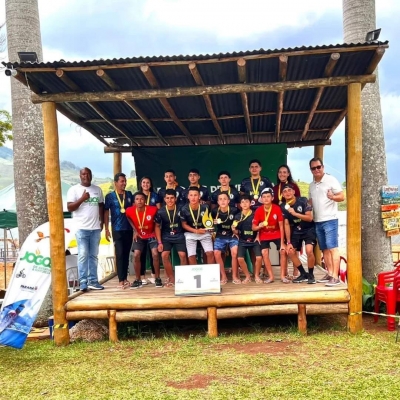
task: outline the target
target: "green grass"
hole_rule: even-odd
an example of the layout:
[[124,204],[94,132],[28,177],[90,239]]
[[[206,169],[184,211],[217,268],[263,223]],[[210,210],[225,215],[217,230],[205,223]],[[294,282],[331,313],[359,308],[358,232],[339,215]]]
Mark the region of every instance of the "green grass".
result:
[[[357,335],[351,335],[346,332],[342,321],[329,318],[309,318],[309,336],[301,337],[295,329],[295,318],[289,318],[275,327],[277,319],[269,318],[248,320],[220,321],[220,338],[210,339],[204,336],[205,323],[198,323],[194,328],[180,323],[146,324],[135,331],[136,338],[113,344],[108,342],[86,343],[76,343],[64,348],[56,348],[51,341],[30,342],[20,351],[8,348],[0,348],[0,399],[195,399],[352,399],[397,399],[400,389],[400,343],[395,344],[395,332],[370,331]],[[385,327],[383,319],[379,326]]]

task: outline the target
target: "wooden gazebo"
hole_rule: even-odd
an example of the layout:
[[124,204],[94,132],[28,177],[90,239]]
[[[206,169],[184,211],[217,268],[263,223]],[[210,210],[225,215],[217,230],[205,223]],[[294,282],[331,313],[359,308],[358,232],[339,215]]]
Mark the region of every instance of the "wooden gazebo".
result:
[[[286,143],[288,147],[314,146],[316,156],[323,157],[323,146],[331,144],[332,134],[346,115],[348,120],[347,139],[347,185],[348,223],[347,228],[348,288],[344,289],[339,302],[348,304],[348,326],[351,333],[362,330],[362,314],[361,209],[362,128],[361,123],[361,91],[365,84],[376,82],[374,72],[388,45],[387,41],[362,43],[194,56],[148,57],[74,62],[32,63],[7,63],[5,67],[17,70],[16,78],[33,92],[32,102],[42,104],[45,142],[46,178],[51,235],[52,280],[55,324],[66,325],[68,305],[65,270],[65,261],[57,119],[56,110],[92,134],[105,145],[105,152],[114,153],[114,172],[121,171],[121,152],[131,152],[133,147],[164,146]],[[305,313],[305,304],[320,304],[328,302],[325,291],[315,298],[297,295],[292,298],[263,295],[247,302],[242,298],[240,305],[299,304],[299,313]],[[112,307],[102,309],[108,317],[115,339],[118,310],[135,310],[134,302],[125,301],[120,308],[116,302]],[[222,303],[210,296],[200,304],[206,308],[209,321],[216,318],[216,310]],[[62,345],[69,342],[68,329],[55,330],[55,342]],[[187,304],[171,302],[171,308],[193,308],[188,300]]]

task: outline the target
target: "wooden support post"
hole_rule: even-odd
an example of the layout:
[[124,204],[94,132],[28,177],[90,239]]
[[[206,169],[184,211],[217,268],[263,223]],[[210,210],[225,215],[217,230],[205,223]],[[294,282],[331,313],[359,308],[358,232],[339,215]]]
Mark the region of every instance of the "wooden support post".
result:
[[362,121],[361,98],[361,83],[353,83],[348,86],[348,115],[347,120],[348,124],[347,135],[347,195],[347,259],[348,263],[347,272],[348,288],[350,295],[348,324],[348,328],[351,333],[356,333],[362,331],[362,269],[361,246],[361,192],[362,150]]
[[315,145],[314,148],[314,157],[317,157],[323,160],[324,148],[324,146],[322,145]]
[[307,324],[306,309],[306,305],[304,304],[298,304],[298,327],[299,331],[301,334],[306,335],[307,333]]
[[122,172],[122,153],[120,152],[115,152],[117,153],[113,153],[113,172],[114,176],[118,173]]
[[117,342],[118,340],[117,327],[116,314],[116,310],[109,310],[108,316],[109,320],[109,340],[112,342]]
[[215,307],[209,307],[207,308],[208,326],[208,336],[211,338],[216,338],[218,335],[217,316],[217,308]]
[[54,329],[54,343],[59,346],[68,345],[70,340],[65,307],[68,298],[67,287],[65,250],[64,223],[60,172],[59,157],[59,145],[58,128],[55,103],[49,103],[47,102],[42,104],[45,151],[45,169],[48,211],[49,215],[50,231],[50,235],[51,239],[50,244],[51,270],[54,325],[59,325],[63,326],[62,328]]

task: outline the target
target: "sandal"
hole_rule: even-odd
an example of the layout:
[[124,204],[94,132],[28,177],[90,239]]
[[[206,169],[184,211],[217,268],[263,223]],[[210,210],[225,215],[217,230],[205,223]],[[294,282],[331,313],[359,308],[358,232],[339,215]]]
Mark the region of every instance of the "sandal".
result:
[[254,280],[256,284],[260,284],[264,282],[263,281],[261,278],[257,277],[254,279]]
[[220,282],[220,285],[224,285],[228,283],[228,279],[224,278],[226,279],[222,279]]
[[126,287],[124,283],[120,283],[122,284],[118,284],[117,288],[118,286],[118,289],[125,289],[127,286]]
[[173,287],[176,285],[172,282],[168,281],[169,282],[165,282],[164,286],[167,287]]
[[285,277],[281,279],[281,282],[285,284],[287,284],[291,283],[291,280],[289,278]]
[[239,279],[235,279],[231,281],[233,282],[231,283],[236,284],[242,284],[242,281]]
[[269,278],[265,280],[264,283],[267,284],[274,283],[274,280],[273,280]]
[[250,276],[249,278],[245,278],[242,282],[242,284],[246,284],[251,283],[252,280]]

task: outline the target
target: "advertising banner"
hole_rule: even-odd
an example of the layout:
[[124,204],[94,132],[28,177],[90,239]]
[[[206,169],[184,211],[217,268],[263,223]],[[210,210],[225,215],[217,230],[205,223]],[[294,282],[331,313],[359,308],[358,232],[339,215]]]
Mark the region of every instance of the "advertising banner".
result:
[[247,144],[241,145],[199,146],[165,147],[140,147],[134,148],[132,153],[135,161],[136,173],[138,180],[145,175],[152,178],[155,190],[165,186],[164,173],[167,169],[172,169],[176,172],[178,184],[186,188],[188,184],[188,173],[191,168],[196,168],[200,170],[201,177],[200,182],[209,188],[211,194],[217,189],[219,184],[217,177],[218,173],[223,170],[229,171],[232,177],[231,184],[238,189],[242,180],[249,176],[249,160],[258,159],[262,162],[262,170],[261,175],[269,178],[272,182],[276,181],[277,170],[280,165],[287,163],[287,144]]
[[[15,266],[11,280],[4,299],[0,313],[0,345],[4,345],[20,349],[22,348],[36,318],[38,312],[46,295],[51,283],[51,272],[52,264],[50,256],[50,242],[49,223],[46,222],[33,231],[26,239],[20,251],[18,260]],[[65,249],[74,235],[71,219],[64,220],[65,234]]]

